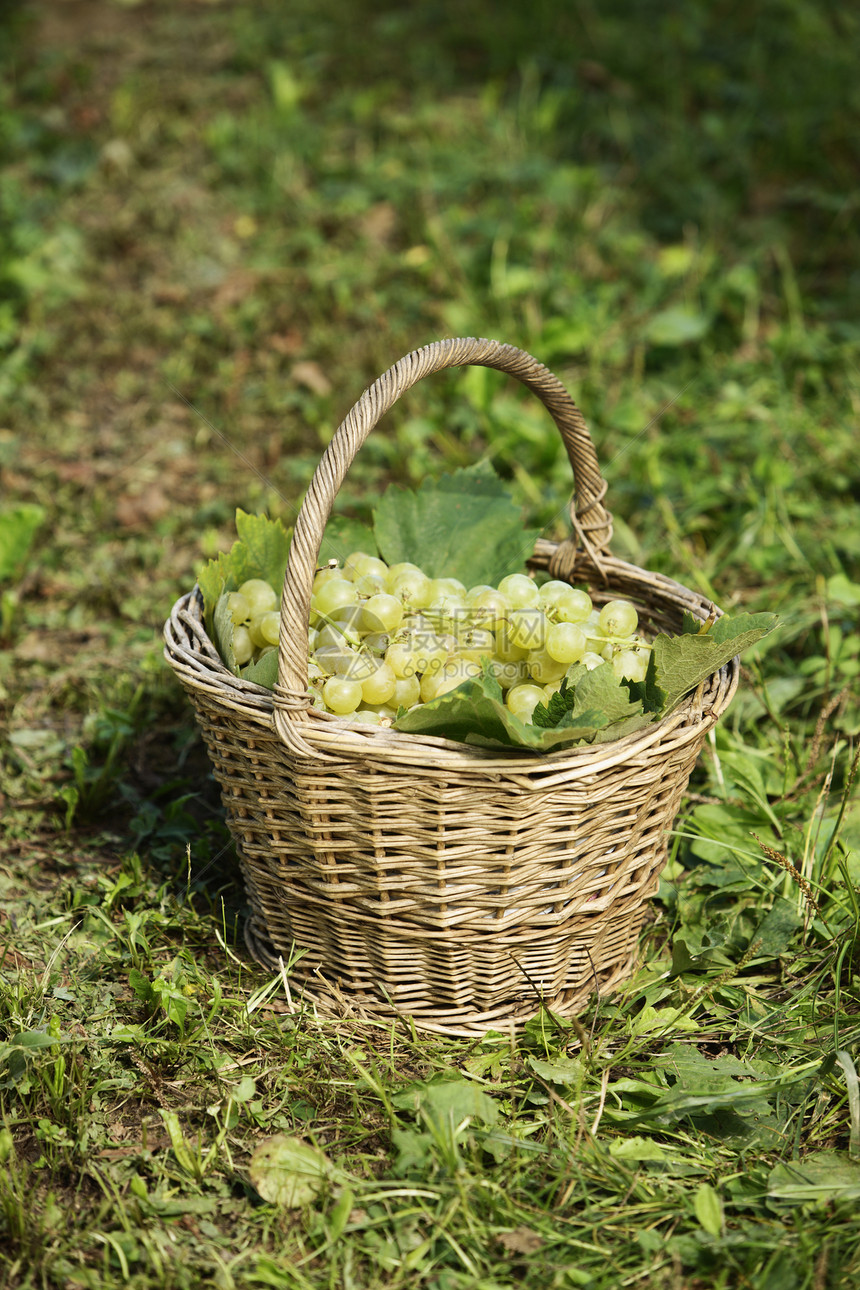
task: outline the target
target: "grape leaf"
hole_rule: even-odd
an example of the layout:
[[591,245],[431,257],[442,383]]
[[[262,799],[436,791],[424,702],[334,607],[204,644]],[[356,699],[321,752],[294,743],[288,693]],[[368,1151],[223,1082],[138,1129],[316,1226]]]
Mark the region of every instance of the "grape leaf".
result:
[[422,1111],[426,1117],[441,1128],[448,1124],[459,1124],[466,1119],[475,1119],[489,1125],[497,1123],[500,1116],[499,1106],[473,1080],[460,1077],[453,1078],[445,1074],[425,1082],[417,1082],[392,1097],[392,1103],[397,1109]]
[[197,584],[203,597],[204,611],[204,620],[207,632],[212,637],[214,632],[213,613],[218,600],[224,592],[237,589],[239,584],[229,569],[229,554],[221,553],[198,571]]
[[583,667],[581,675],[576,675],[574,680],[576,700],[572,714],[574,718],[586,710],[597,710],[605,713],[609,724],[638,715],[642,710],[641,700],[631,698],[629,686],[617,678],[610,663],[605,662],[590,670]]
[[278,670],[278,651],[275,649],[261,656],[258,661],[247,664],[240,673],[243,678],[266,688],[273,690],[277,680]]
[[363,551],[372,555],[376,554],[377,544],[373,531],[360,521],[346,516],[334,516],[329,521],[326,527],[321,547],[319,560],[321,565],[332,559],[336,559],[341,565],[352,552]]
[[322,1150],[297,1138],[281,1133],[258,1144],[253,1153],[248,1169],[249,1176],[253,1185],[264,1200],[287,1209],[296,1209],[311,1202],[329,1180],[338,1177],[341,1173]]
[[238,538],[229,552],[222,552],[199,571],[197,581],[204,600],[204,618],[207,631],[212,636],[214,629],[213,615],[217,601],[225,591],[235,590],[245,581],[251,578],[261,578],[268,582],[280,593],[288,557],[291,531],[286,529],[279,519],[271,520],[263,515],[251,515],[237,508],[236,523]]
[[734,654],[729,657],[742,653],[777,626],[777,615],[766,612],[752,614],[745,613],[733,615],[724,615],[716,620],[708,633],[710,638],[721,643],[730,641],[734,646]]
[[655,719],[653,715],[641,709],[628,716],[618,718],[610,724],[598,730],[593,742],[597,744],[621,739],[653,723]]
[[[641,698],[632,699],[628,686],[617,678],[610,664],[605,662],[590,670],[582,665],[574,666],[562,680],[560,689],[548,701],[547,705],[538,705],[532,719],[534,724],[546,728],[568,728],[581,722],[583,714],[598,711],[604,714],[608,725],[640,718],[643,711]],[[637,721],[635,728],[643,722]]]
[[532,715],[532,723],[543,728],[555,728],[567,714],[572,711],[576,701],[575,689],[568,676],[564,676],[561,681],[559,690],[554,693],[548,700],[546,704],[538,704]]
[[720,617],[705,634],[684,634],[674,637],[661,633],[654,639],[647,673],[644,682],[630,686],[632,696],[642,699],[645,709],[660,717],[667,715],[686,695],[732,659],[767,634],[776,626],[777,618],[775,614],[762,613]]
[[236,662],[233,647],[234,624],[228,605],[229,592],[225,591],[219,597],[214,606],[212,614],[212,623],[211,634],[223,662],[233,674],[239,674],[239,668]]
[[698,312],[682,307],[674,307],[662,311],[654,315],[647,324],[644,330],[644,338],[653,345],[668,346],[679,346],[698,340],[707,333],[711,324],[706,316]]
[[244,545],[244,556],[249,570],[244,577],[262,578],[280,593],[289,554],[290,534],[279,519],[271,520],[264,515],[253,515],[237,509],[236,524],[240,545]]
[[480,582],[495,586],[506,574],[520,569],[531,552],[540,531],[523,529],[521,514],[505,485],[486,462],[423,482],[415,492],[393,486],[388,488],[374,511],[374,530],[381,555],[389,565],[410,560],[432,577],[455,577],[470,586]]
[[843,1152],[823,1150],[810,1152],[802,1161],[782,1162],[776,1165],[769,1175],[767,1193],[769,1198],[777,1202],[808,1204],[835,1201],[860,1202],[860,1161],[853,1160]]
[[742,615],[721,618],[707,633],[671,637],[662,633],[654,639],[649,670],[644,682],[618,681],[609,662],[590,670],[581,665],[571,668],[567,686],[542,707],[539,723],[525,723],[507,710],[501,689],[489,670],[438,699],[399,715],[394,726],[401,731],[438,736],[483,747],[516,748],[543,753],[578,744],[603,743],[624,737],[665,716],[693,688],[777,625],[775,614]]
[[28,554],[37,530],[46,518],[46,512],[42,506],[26,503],[0,512],[0,581],[10,580],[15,576]]
[[455,689],[430,702],[413,708],[395,720],[395,728],[404,732],[432,735],[482,747],[523,750],[544,753],[579,742],[589,742],[606,723],[606,716],[600,711],[584,712],[562,729],[542,729],[515,716],[505,705],[501,687],[489,671],[480,676],[471,678]]

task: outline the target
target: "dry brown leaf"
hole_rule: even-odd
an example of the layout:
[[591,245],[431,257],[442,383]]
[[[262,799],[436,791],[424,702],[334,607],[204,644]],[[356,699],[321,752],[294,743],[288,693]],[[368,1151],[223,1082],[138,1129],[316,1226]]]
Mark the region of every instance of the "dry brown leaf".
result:
[[501,1235],[497,1238],[500,1244],[512,1253],[528,1255],[533,1253],[543,1246],[545,1240],[540,1234],[524,1225]]
[[147,527],[154,521],[165,515],[169,509],[170,503],[162,489],[155,484],[138,494],[125,494],[119,497],[116,506],[116,519],[121,526],[129,529]]
[[361,219],[361,228],[366,238],[381,245],[387,245],[396,227],[397,221],[397,210],[390,201],[380,201],[371,206]]
[[259,281],[259,274],[251,270],[239,267],[230,271],[219,285],[214,296],[214,303],[216,308],[228,308],[240,303],[255,291]]
[[293,380],[309,389],[314,393],[320,396],[326,396],[331,392],[332,386],[329,379],[319,364],[312,360],[303,360],[294,364],[291,372]]

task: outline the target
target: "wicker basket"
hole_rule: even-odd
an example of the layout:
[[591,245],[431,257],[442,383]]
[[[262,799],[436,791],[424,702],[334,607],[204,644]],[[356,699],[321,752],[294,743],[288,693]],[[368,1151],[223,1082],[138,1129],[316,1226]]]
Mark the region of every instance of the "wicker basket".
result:
[[612,529],[593,445],[580,413],[559,381],[529,354],[489,340],[457,339],[429,345],[404,357],[363,394],[337,431],[319,463],[295,527],[282,600],[278,682],[274,694],[229,673],[206,634],[197,589],[178,601],[165,628],[166,656],[194,703],[238,850],[251,911],[246,940],[255,959],[272,968],[299,955],[290,973],[292,986],[329,1014],[371,1018],[410,1015],[418,1028],[466,1037],[521,1024],[544,1004],[560,1015],[576,1014],[595,990],[606,993],[628,976],[636,964],[638,935],[667,854],[667,837],[703,741],[732,698],[738,682],[738,659],[717,672],[665,720],[619,741],[544,755],[495,753],[440,739],[346,724],[309,706],[306,693],[308,605],[325,524],[352,459],[378,420],[406,390],[427,374],[468,363],[495,368],[521,380],[549,409],[565,444],[574,473],[573,538],[560,544],[539,541],[528,564],[590,590],[596,604],[621,595],[636,603],[644,631],[679,630],[685,609],[704,620],[714,606],[678,583],[613,558],[607,551]]

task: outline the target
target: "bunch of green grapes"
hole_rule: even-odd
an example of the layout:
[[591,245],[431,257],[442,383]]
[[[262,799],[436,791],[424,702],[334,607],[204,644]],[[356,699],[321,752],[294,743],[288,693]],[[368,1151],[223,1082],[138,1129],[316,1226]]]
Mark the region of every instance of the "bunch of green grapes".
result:
[[279,597],[277,591],[264,579],[250,579],[243,583],[237,591],[228,594],[227,607],[233,623],[233,649],[235,660],[241,666],[255,661],[276,647],[279,637]]
[[[504,693],[509,711],[529,722],[538,703],[546,703],[572,668],[579,664],[591,669],[609,661],[618,679],[643,680],[647,668],[649,644],[637,635],[638,614],[631,602],[615,599],[596,609],[587,593],[555,579],[540,585],[524,574],[508,575],[495,587],[483,584],[468,588],[455,578],[431,578],[411,562],[388,566],[379,558],[358,550],[341,563],[333,561],[314,575],[309,630],[309,692],[314,705],[346,721],[390,726],[400,708],[410,709],[451,691],[488,665]],[[262,579],[250,579],[227,598],[234,626],[233,647],[237,664],[255,661],[276,647],[279,634],[278,592]]]
[[309,689],[316,706],[352,722],[390,725],[400,708],[409,709],[449,693],[488,664],[504,693],[509,710],[529,722],[538,703],[546,703],[571,668],[580,663],[590,669],[608,661],[619,679],[642,680],[647,668],[649,645],[637,635],[638,615],[632,603],[615,599],[596,609],[587,593],[555,579],[540,586],[527,575],[511,574],[494,587],[484,584],[468,588],[455,578],[431,578],[413,563],[388,564],[361,550],[316,572],[311,599]]

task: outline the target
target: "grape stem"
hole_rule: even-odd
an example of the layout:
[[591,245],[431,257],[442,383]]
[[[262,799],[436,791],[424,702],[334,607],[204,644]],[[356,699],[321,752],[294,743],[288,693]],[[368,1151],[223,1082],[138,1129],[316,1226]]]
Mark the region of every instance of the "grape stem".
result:
[[649,651],[653,648],[652,644],[646,641],[637,639],[632,642],[630,637],[618,636],[612,636],[600,637],[591,639],[598,639],[606,644],[617,645],[625,645],[631,650],[645,650]]

